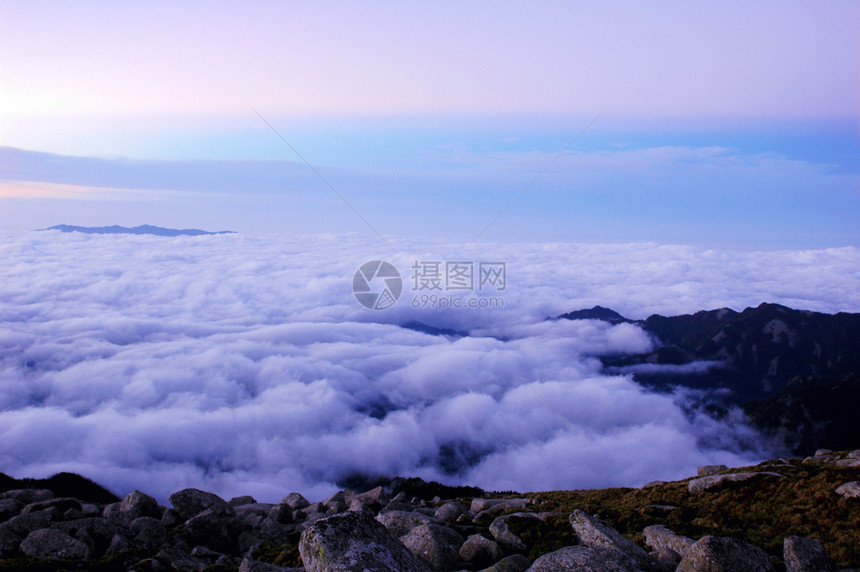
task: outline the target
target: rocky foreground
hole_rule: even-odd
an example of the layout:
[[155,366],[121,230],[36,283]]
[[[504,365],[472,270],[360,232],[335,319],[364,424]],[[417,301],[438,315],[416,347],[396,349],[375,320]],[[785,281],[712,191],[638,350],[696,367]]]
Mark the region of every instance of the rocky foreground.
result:
[[782,459],[743,469],[703,466],[696,477],[675,482],[654,482],[640,489],[611,489],[470,497],[425,499],[380,487],[361,493],[346,489],[314,504],[295,492],[276,504],[256,502],[251,496],[226,500],[198,489],[186,489],[170,495],[170,507],[161,506],[154,498],[136,490],[118,502],[102,503],[58,495],[46,488],[19,488],[0,493],[0,570],[99,570],[258,571],[293,570],[322,571],[372,570],[521,572],[568,571],[831,571],[860,563],[860,450],[847,453],[820,451],[806,459]]

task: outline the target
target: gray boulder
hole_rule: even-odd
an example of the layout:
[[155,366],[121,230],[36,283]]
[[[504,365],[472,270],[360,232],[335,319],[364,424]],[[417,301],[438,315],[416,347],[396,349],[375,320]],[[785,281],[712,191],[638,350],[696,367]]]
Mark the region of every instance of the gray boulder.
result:
[[821,542],[815,539],[796,536],[789,536],[784,539],[784,559],[786,567],[786,572],[836,572],[836,567]]
[[132,522],[130,528],[130,534],[132,537],[132,543],[146,554],[155,554],[163,546],[167,539],[167,531],[160,520],[149,517],[140,517]]
[[468,537],[459,550],[459,558],[476,566],[483,567],[489,566],[503,558],[504,554],[498,543],[479,534],[475,534]]
[[752,572],[773,572],[773,567],[766,553],[760,548],[752,544],[738,539],[725,537],[705,536],[693,544],[678,566],[675,572],[733,572],[737,571]]
[[130,541],[120,534],[115,534],[104,553],[105,558],[128,552],[134,548]]
[[167,547],[161,550],[156,554],[155,558],[159,561],[167,563],[171,569],[177,572],[199,572],[203,570],[205,566],[204,562],[196,558],[186,551],[176,548]]
[[111,522],[99,517],[86,517],[77,520],[53,524],[52,527],[68,534],[72,537],[85,543],[91,550],[92,556],[96,557],[104,553],[115,534],[125,531]]
[[669,571],[674,571],[682,559],[682,556],[672,549],[664,547],[656,551],[649,553],[650,556],[665,567]]
[[351,495],[347,498],[350,504],[356,501],[367,507],[375,513],[377,513],[388,504],[390,499],[381,486],[362,493]]
[[422,559],[411,552],[378,521],[366,514],[358,512],[349,512],[317,520],[302,533],[298,548],[307,572],[323,572],[381,570],[408,570],[418,572],[431,572],[432,568]]
[[547,554],[540,557],[528,568],[528,572],[554,572],[565,571],[588,572],[639,572],[639,569],[634,562],[621,552],[608,548],[584,546],[570,546]]
[[45,489],[13,489],[0,494],[0,500],[5,499],[14,499],[25,505],[31,504],[37,502],[53,499],[55,496],[52,491]]
[[55,509],[61,514],[70,509],[75,509],[80,511],[82,507],[80,503],[77,499],[64,497],[35,502],[27,505],[22,509],[21,514],[27,514],[46,510]]
[[457,502],[448,502],[438,507],[434,514],[435,518],[439,520],[452,522],[457,520],[463,514],[467,513],[468,509],[464,504]]
[[444,571],[453,570],[459,560],[459,550],[464,542],[463,537],[454,530],[435,524],[424,524],[413,529],[406,535],[400,538],[401,542],[414,554],[424,559],[433,567]]
[[653,481],[647,482],[646,484],[642,485],[642,489],[650,488],[667,484],[667,482],[662,480],[655,480]]
[[283,503],[273,506],[270,510],[269,516],[276,522],[283,524],[291,524],[295,522],[295,517],[293,509],[288,504]]
[[236,544],[235,540],[245,528],[239,520],[232,514],[232,507],[229,512],[225,510],[224,506],[216,505],[188,519],[181,529],[182,537],[186,539],[191,546],[199,545],[221,553],[230,553],[236,550]]
[[251,504],[255,504],[258,502],[252,496],[246,495],[231,498],[228,502],[231,506],[235,507],[247,505]]
[[860,482],[854,481],[843,484],[834,491],[839,494],[845,498],[860,498]]
[[374,516],[379,512],[372,509],[370,505],[360,499],[351,499],[348,506],[347,510],[353,512],[364,512],[373,516]]
[[666,548],[671,550],[683,557],[694,543],[694,539],[679,535],[662,525],[653,525],[645,528],[643,532],[646,545],[658,552],[662,549]]
[[690,494],[697,495],[709,489],[720,487],[728,483],[732,483],[741,482],[768,477],[784,478],[784,476],[778,473],[772,472],[743,472],[737,473],[714,475],[702,477],[690,480],[688,484],[688,491]]
[[697,476],[701,477],[716,474],[720,472],[728,470],[728,466],[720,464],[721,465],[707,465],[698,467],[697,472]]
[[492,535],[495,541],[505,550],[509,552],[524,552],[527,548],[525,542],[516,534],[511,530],[508,524],[508,520],[512,517],[516,516],[521,517],[530,517],[525,513],[511,515],[506,515],[498,517],[490,524],[489,531]]
[[20,534],[14,531],[11,527],[6,524],[0,524],[0,558],[6,558],[14,556],[18,551],[19,546],[24,537]]
[[375,519],[379,522],[396,537],[406,536],[412,529],[425,524],[441,524],[435,518],[416,512],[392,511],[379,514]]
[[48,528],[52,522],[59,520],[62,514],[53,506],[51,509],[19,515],[12,518],[5,524],[11,528],[15,533],[25,537],[31,532],[41,529]]
[[162,516],[161,521],[164,526],[168,528],[173,528],[185,521],[179,511],[173,508],[167,508],[164,512]]
[[124,497],[117,508],[118,511],[127,514],[131,520],[141,517],[151,517],[161,519],[163,512],[156,499],[138,490],[136,490]]
[[278,506],[266,503],[257,503],[253,504],[247,504],[234,507],[235,517],[250,527],[255,528],[259,528],[264,520],[269,518],[274,508]]
[[647,552],[632,541],[624,537],[614,529],[576,508],[570,516],[569,520],[574,530],[582,543],[587,546],[597,548],[606,548],[616,550],[622,553],[635,563],[641,569],[647,571],[661,572],[663,567],[650,557]]
[[494,499],[474,498],[471,503],[470,509],[473,513],[477,514],[483,511],[504,503],[507,507],[522,508],[529,504],[529,499],[517,498],[519,499]]
[[215,507],[220,507],[232,514],[233,510],[228,503],[216,495],[211,493],[192,488],[182,490],[170,495],[169,500],[174,507],[180,514],[183,520],[186,520],[201,513],[206,510]]
[[482,572],[525,572],[529,567],[529,559],[520,554],[515,554],[500,560],[493,565],[481,571]]
[[24,504],[13,498],[9,498],[0,500],[0,522],[4,522],[11,518],[20,514],[24,506]]
[[63,560],[79,562],[86,562],[92,557],[89,547],[83,542],[73,538],[62,531],[51,529],[42,529],[30,533],[21,543],[20,548],[24,554],[42,560]]
[[302,495],[296,492],[292,492],[281,500],[279,504],[285,504],[289,506],[295,510],[300,510],[305,508],[309,506],[310,502]]

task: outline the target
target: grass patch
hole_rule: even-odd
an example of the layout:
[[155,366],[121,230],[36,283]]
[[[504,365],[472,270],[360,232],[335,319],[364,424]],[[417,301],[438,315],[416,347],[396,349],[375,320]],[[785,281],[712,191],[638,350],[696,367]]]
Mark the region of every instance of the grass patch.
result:
[[[686,481],[669,483],[645,489],[618,488],[532,493],[527,495],[539,502],[528,507],[528,511],[555,511],[567,514],[578,508],[589,514],[596,514],[623,534],[643,546],[642,529],[653,524],[662,524],[680,534],[696,539],[706,535],[728,536],[745,539],[765,549],[768,553],[781,559],[783,539],[790,534],[820,539],[839,568],[860,567],[860,500],[844,499],[833,491],[843,483],[860,479],[860,469],[840,467],[828,463],[794,462],[790,467],[776,466],[771,462],[761,464],[751,470],[774,471],[786,476],[782,479],[768,477],[740,483],[731,483],[695,496],[689,494]],[[679,508],[668,511],[644,508],[650,505],[671,505]]]

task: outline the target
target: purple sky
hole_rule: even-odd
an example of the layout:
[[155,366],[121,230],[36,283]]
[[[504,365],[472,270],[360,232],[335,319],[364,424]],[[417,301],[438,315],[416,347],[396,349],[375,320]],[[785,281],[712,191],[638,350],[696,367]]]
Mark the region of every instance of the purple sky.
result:
[[756,117],[848,117],[857,115],[858,4],[849,0],[823,3],[795,2],[648,3],[620,2],[607,7],[583,2],[497,2],[381,3],[185,2],[180,5],[143,2],[4,2],[0,8],[0,48],[4,88],[3,121],[12,123],[4,143],[15,144],[19,123],[37,118],[244,115],[252,105],[271,114],[332,115],[459,113],[527,113],[586,114],[605,108],[631,116]]
[[[0,167],[0,226],[24,229],[57,224],[152,224],[276,231],[291,227],[310,232],[369,231],[256,115],[263,116],[382,232],[457,237],[459,227],[480,228],[518,194],[597,114],[604,114],[505,217],[518,217],[492,239],[713,242],[760,246],[839,246],[858,243],[853,221],[860,215],[860,148],[857,135],[860,4],[852,1],[678,3],[592,2],[285,3],[2,2],[0,14],[0,147],[114,161],[81,178],[82,164],[65,174],[52,171],[61,159],[27,171],[4,154]],[[194,186],[172,174],[200,170],[205,180],[241,161],[264,159],[292,163],[261,168],[229,189]],[[274,171],[305,173],[265,191],[256,184]],[[137,183],[102,176],[116,168],[144,169]],[[137,165],[125,159],[175,161],[177,165]],[[178,164],[192,159],[219,162],[208,166]]]

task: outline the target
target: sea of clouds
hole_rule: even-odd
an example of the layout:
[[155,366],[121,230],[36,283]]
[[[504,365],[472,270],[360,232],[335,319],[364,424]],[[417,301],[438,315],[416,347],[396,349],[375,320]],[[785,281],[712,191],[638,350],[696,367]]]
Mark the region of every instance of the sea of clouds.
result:
[[[497,490],[530,490],[641,485],[649,480],[686,478],[701,464],[749,465],[778,452],[735,413],[717,421],[695,406],[702,396],[679,390],[672,394],[652,394],[633,382],[630,375],[609,375],[601,371],[600,354],[646,351],[655,342],[635,325],[545,319],[600,303],[634,319],[723,307],[740,309],[767,301],[823,312],[860,311],[860,253],[855,247],[799,251],[732,251],[652,244],[479,244],[470,246],[390,240],[391,249],[376,238],[353,235],[295,236],[242,234],[172,238],[124,235],[47,232],[0,232],[0,471],[18,477],[44,477],[62,471],[80,472],[121,495],[137,487],[164,499],[173,491],[192,486],[230,496],[248,493],[272,502],[293,490],[319,500],[349,476],[412,476]],[[414,309],[410,267],[417,261],[505,261],[507,277],[503,309]],[[356,268],[373,259],[388,259],[404,276],[401,300],[389,310],[371,311],[358,304],[351,290]],[[431,335],[401,327],[409,321],[469,332],[465,337]]]

